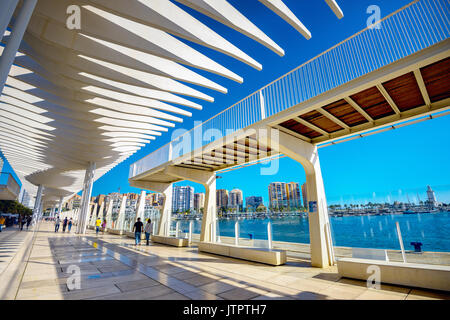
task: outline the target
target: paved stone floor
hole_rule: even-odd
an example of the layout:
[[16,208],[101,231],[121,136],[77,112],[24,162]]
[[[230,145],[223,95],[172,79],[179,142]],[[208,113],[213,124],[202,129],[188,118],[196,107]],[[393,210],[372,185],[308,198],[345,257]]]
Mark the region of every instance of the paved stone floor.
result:
[[0,275],[10,263],[14,256],[24,243],[25,239],[28,234],[26,231],[26,225],[21,232],[17,226],[12,226],[14,227],[3,228],[2,232],[0,232]]
[[[177,248],[155,244],[135,247],[133,239],[106,234],[95,235],[91,230],[83,237],[72,234],[53,231],[53,225],[44,222],[36,232],[29,255],[14,296],[15,299],[117,299],[121,300],[164,299],[172,300],[181,299],[231,299],[235,300],[266,299],[391,299],[399,300],[410,299],[450,299],[450,294],[396,286],[382,285],[381,290],[367,289],[365,282],[339,278],[336,268],[320,269],[310,267],[307,261],[290,257],[285,265],[276,267],[202,253],[198,253],[196,248]],[[80,289],[69,289],[73,283],[73,269],[81,271]]]

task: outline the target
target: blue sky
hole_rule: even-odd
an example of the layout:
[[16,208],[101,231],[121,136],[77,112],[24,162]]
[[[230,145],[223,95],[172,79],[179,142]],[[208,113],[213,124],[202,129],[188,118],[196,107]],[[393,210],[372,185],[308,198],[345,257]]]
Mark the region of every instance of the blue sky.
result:
[[[281,57],[254,41],[192,10],[186,10],[215,29],[220,34],[264,65],[262,71],[257,71],[240,62],[222,54],[195,44],[193,46],[210,57],[219,61],[226,67],[244,77],[244,83],[240,84],[206,72],[195,70],[229,89],[226,95],[202,88],[198,89],[214,97],[215,103],[195,101],[203,105],[203,110],[191,110],[193,115],[175,128],[192,128],[194,121],[204,121],[306,61],[366,27],[366,22],[369,16],[366,12],[368,5],[379,5],[382,18],[409,3],[409,0],[338,0],[345,16],[342,20],[338,20],[324,1],[284,0],[286,3],[312,33],[312,39],[306,40],[294,29],[256,0],[228,0],[240,10],[286,51],[286,55]],[[411,198],[419,189],[424,191],[427,184],[437,188],[438,201],[450,201],[450,194],[445,190],[450,190],[450,147],[448,149],[450,117],[443,117],[434,120],[321,149],[320,156],[326,192],[330,202],[337,202],[349,199],[370,199],[375,191],[376,196],[391,192],[392,196],[404,197],[407,192]],[[221,174],[222,178],[218,180],[218,188],[241,188],[246,196],[254,195],[263,196],[267,202],[267,185],[273,181],[297,182],[301,183],[305,181],[303,167],[287,158],[280,160],[280,170],[276,176],[260,176],[260,165]],[[170,141],[171,134],[170,130],[105,175],[94,184],[93,195],[116,191],[120,187],[122,192],[140,192],[128,184],[128,166]],[[204,190],[201,186],[183,181],[182,185],[193,185],[198,192]]]

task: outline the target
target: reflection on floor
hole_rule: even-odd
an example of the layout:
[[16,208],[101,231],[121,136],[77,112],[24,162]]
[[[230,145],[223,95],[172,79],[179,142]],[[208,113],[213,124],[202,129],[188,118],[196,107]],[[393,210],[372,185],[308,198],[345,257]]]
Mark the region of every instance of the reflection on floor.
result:
[[[237,300],[262,299],[450,299],[450,294],[395,286],[382,285],[380,290],[367,289],[366,282],[339,278],[336,268],[320,269],[310,267],[307,261],[290,257],[285,265],[276,267],[207,254],[199,254],[196,248],[178,248],[154,244],[135,247],[133,239],[106,234],[95,235],[91,230],[83,237],[65,233],[54,233],[52,224],[43,222],[38,231],[24,272],[16,294],[16,299],[141,299],[209,299],[230,299]],[[80,275],[80,287],[76,288],[78,270]]]

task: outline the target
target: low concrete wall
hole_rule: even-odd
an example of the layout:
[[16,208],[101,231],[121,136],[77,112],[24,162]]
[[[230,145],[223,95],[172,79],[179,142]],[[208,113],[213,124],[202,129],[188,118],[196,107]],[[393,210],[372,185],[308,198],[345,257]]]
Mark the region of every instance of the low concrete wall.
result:
[[153,235],[151,238],[152,242],[164,244],[177,247],[187,247],[189,246],[188,239],[172,237],[161,236]]
[[205,252],[246,260],[263,263],[276,266],[281,265],[286,263],[286,251],[282,250],[274,249],[259,248],[249,247],[243,247],[227,244],[218,243],[202,242],[198,242],[198,252]]
[[384,283],[423,288],[447,291],[450,291],[450,266],[443,266],[411,263],[391,262],[375,260],[348,258],[342,258],[337,260],[338,272],[340,276],[362,280],[367,280],[374,272],[368,272],[368,267],[374,265],[380,267],[380,272],[381,282]]
[[120,235],[124,234],[123,233],[123,231],[122,230],[112,229],[108,229],[107,232],[111,234]]

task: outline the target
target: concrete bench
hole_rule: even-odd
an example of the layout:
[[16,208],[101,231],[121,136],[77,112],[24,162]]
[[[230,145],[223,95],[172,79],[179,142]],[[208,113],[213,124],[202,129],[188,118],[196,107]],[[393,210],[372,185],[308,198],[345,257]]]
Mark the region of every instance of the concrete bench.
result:
[[184,238],[171,237],[155,235],[152,235],[151,238],[152,242],[164,244],[177,247],[188,247],[189,245],[189,240]]
[[108,229],[107,232],[111,234],[120,235],[124,234],[123,233],[123,230],[113,229]]
[[367,259],[372,260],[376,260],[389,261],[387,253],[387,250],[380,249],[360,248],[352,248],[352,258]]
[[377,266],[380,270],[380,282],[390,284],[438,290],[450,291],[450,266],[434,265],[409,263],[393,262],[378,260],[351,258],[342,258],[337,260],[338,274],[343,277],[363,280],[367,281],[368,277],[372,275],[373,271],[368,272],[369,266]]
[[274,249],[261,248],[249,247],[244,247],[227,244],[220,243],[200,242],[198,245],[198,252],[205,252],[246,260],[277,266],[280,265],[285,264],[287,259],[286,256],[286,251],[282,250]]

